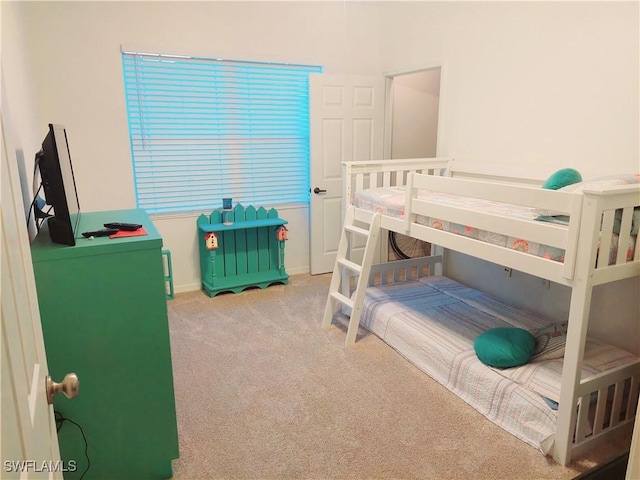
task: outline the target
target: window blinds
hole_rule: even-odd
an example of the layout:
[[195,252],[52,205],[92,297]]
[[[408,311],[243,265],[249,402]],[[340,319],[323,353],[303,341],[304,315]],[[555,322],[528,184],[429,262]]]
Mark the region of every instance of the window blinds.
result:
[[234,203],[270,206],[309,201],[309,139],[308,72],[321,72],[321,67],[315,66],[263,63],[123,52],[123,68],[137,204],[151,213],[205,211],[222,207],[222,198],[231,197]]

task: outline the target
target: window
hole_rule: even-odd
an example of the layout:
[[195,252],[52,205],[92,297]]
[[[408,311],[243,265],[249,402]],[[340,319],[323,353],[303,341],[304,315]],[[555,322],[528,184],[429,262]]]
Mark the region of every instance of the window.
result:
[[308,73],[321,71],[321,67],[313,66],[235,61],[154,54],[123,52],[123,67],[137,205],[151,213],[209,211],[222,206],[222,198],[232,197],[234,203],[270,206],[309,201],[309,140]]

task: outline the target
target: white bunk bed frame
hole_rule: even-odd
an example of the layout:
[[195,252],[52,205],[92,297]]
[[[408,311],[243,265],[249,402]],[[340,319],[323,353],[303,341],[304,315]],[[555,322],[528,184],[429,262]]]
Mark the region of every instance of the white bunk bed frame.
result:
[[[328,328],[332,322],[336,305],[341,303],[351,310],[346,345],[355,342],[365,290],[374,273],[385,278],[387,270],[395,280],[399,278],[398,267],[391,264],[372,267],[379,229],[389,230],[430,242],[440,254],[445,247],[570,287],[571,293],[567,338],[562,374],[560,398],[554,446],[551,453],[556,461],[565,466],[576,456],[604,443],[613,436],[632,430],[638,398],[640,375],[640,360],[582,380],[580,376],[588,325],[593,286],[640,275],[640,242],[636,241],[634,258],[627,262],[625,245],[629,242],[633,210],[640,205],[640,185],[609,187],[601,190],[589,189],[580,194],[541,189],[545,176],[526,179],[504,172],[504,165],[495,169],[482,167],[470,168],[448,158],[344,162],[344,199],[349,206],[354,191],[384,186],[404,186],[406,194],[405,214],[402,219],[348,206],[322,326]],[[567,228],[546,222],[530,222],[440,205],[418,198],[418,190],[431,190],[506,203],[513,203],[562,212],[571,217]],[[438,218],[564,249],[565,262],[559,262],[498,246],[416,223],[416,215]],[[609,265],[609,255],[597,255],[598,251],[609,252],[616,209],[623,209],[617,257],[614,264]],[[368,237],[361,264],[349,259],[353,233]],[[603,426],[609,387],[615,388],[611,417],[607,427]],[[591,431],[588,420],[590,399],[597,395],[595,428]],[[441,256],[437,262],[431,262],[432,273],[441,274]],[[350,292],[351,277],[357,277],[356,291]],[[630,394],[623,397],[624,386],[630,382]],[[400,264],[403,268],[414,263],[410,260]]]

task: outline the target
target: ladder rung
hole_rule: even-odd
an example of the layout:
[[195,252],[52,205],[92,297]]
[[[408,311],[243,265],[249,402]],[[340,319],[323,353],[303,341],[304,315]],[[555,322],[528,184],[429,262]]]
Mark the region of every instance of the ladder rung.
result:
[[332,292],[330,293],[331,297],[347,306],[351,308],[353,308],[354,304],[354,302],[349,298],[345,296],[338,292]]
[[362,266],[356,263],[346,259],[338,259],[337,262],[350,270],[354,272],[359,273],[362,271]]
[[357,227],[353,225],[346,225],[344,226],[345,230],[349,231],[353,233],[359,234],[359,235],[368,237],[369,235],[369,230]]

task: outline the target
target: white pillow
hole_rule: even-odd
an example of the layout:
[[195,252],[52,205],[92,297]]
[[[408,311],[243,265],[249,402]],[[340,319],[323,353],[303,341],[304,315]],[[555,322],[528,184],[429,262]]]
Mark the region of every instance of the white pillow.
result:
[[[615,175],[601,177],[565,186],[557,190],[558,192],[578,193],[582,194],[585,189],[600,188],[610,186],[634,184],[640,183],[640,174],[621,174]],[[535,212],[544,217],[550,217],[563,215],[566,216],[566,213],[550,210],[540,209]]]
[[619,175],[607,176],[568,185],[557,190],[559,191],[577,193],[582,193],[586,189],[599,188],[609,186],[632,184],[636,184],[640,182],[640,174],[623,174]]
[[534,336],[536,340],[536,346],[531,361],[540,361],[561,358],[564,356],[567,334],[567,322],[559,324],[553,324],[531,332]]

